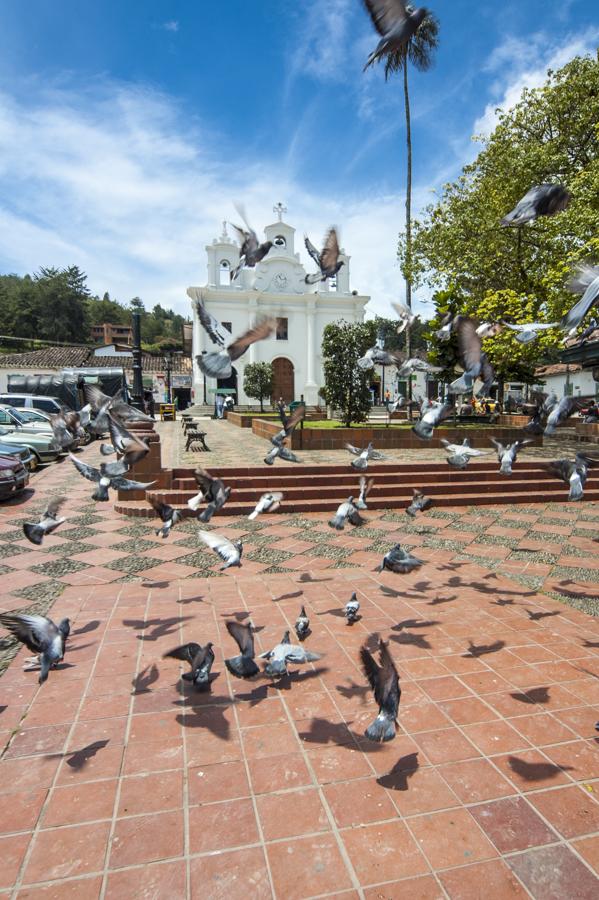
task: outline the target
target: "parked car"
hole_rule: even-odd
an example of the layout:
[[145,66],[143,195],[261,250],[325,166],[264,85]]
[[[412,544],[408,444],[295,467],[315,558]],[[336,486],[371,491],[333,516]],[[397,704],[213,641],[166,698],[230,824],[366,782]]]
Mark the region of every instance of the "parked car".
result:
[[61,411],[64,405],[58,398],[43,395],[27,394],[18,394],[6,393],[0,395],[0,405],[5,405],[20,408],[36,409],[50,413],[57,413]]
[[0,441],[0,456],[4,456],[19,459],[28,469],[34,461],[34,457],[32,451],[26,445],[14,443],[8,443],[4,441]]
[[10,431],[22,431],[28,433],[39,433],[43,432],[52,434],[53,432],[50,420],[43,417],[37,421],[27,421],[20,411],[9,406],[5,406],[0,405],[0,426]]
[[36,468],[39,464],[53,461],[57,459],[61,451],[54,439],[53,435],[47,433],[22,430],[18,431],[9,431],[0,424],[0,438],[3,443],[10,444],[14,446],[25,446],[31,451],[33,458],[30,464],[31,469]]
[[28,483],[29,479],[29,473],[20,460],[4,456],[0,456],[0,499],[6,499],[22,491]]

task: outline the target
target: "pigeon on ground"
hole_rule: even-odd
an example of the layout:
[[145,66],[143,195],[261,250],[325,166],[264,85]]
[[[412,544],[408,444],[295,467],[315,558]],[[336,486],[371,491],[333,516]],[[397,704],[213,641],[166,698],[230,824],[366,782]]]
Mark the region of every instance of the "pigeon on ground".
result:
[[336,513],[329,521],[329,526],[337,530],[343,530],[345,526],[346,520],[355,526],[361,526],[365,521],[360,515],[359,511],[353,501],[353,497],[351,495],[346,501],[339,505]]
[[472,447],[470,443],[470,439],[466,437],[460,445],[454,444],[442,437],[441,442],[448,453],[452,455],[460,455],[470,457],[476,457],[484,455],[488,455],[487,451],[478,450]]
[[525,344],[530,343],[538,338],[540,332],[559,326],[559,322],[547,323],[537,323],[515,324],[503,322],[504,326],[518,333],[514,336],[518,342]]
[[50,618],[38,615],[0,613],[0,623],[31,651],[37,655],[35,660],[28,660],[37,664],[41,667],[39,679],[40,685],[48,679],[49,670],[64,659],[66,641],[70,632],[70,622],[68,618],[63,618],[57,626]]
[[584,488],[587,478],[588,472],[588,468],[598,461],[581,453],[577,453],[574,460],[562,459],[545,464],[550,472],[558,477],[570,486],[568,501],[577,501],[582,499],[584,495]]
[[406,509],[406,514],[407,514],[414,519],[419,511],[424,511],[431,507],[433,501],[428,497],[419,489],[413,488],[413,498],[410,504]]
[[144,491],[153,486],[157,482],[144,483],[124,478],[123,476],[128,470],[128,466],[124,461],[108,464],[102,463],[98,469],[88,465],[78,459],[73,454],[69,453],[69,457],[82,476],[98,485],[91,497],[96,501],[109,501],[108,489],[127,491],[132,490]]
[[114,450],[123,457],[125,462],[130,466],[134,464],[145,457],[149,451],[149,447],[147,443],[142,440],[123,426],[114,415],[108,412],[107,416],[109,432]]
[[379,706],[379,712],[375,720],[365,731],[365,736],[370,740],[376,742],[385,742],[393,739],[396,734],[396,728],[401,692],[397,670],[389,653],[388,646],[383,640],[379,640],[379,666],[366,646],[361,647],[360,654],[363,671],[374,693],[375,699]]
[[275,320],[271,318],[258,318],[254,325],[224,348],[219,351],[206,352],[200,355],[196,355],[196,361],[201,371],[207,376],[222,379],[231,377],[232,371],[232,362],[240,358],[252,343],[269,338],[275,328]]
[[[321,655],[307,651],[301,646],[289,643],[284,637],[283,641],[276,645],[273,649],[260,654],[260,658],[266,659],[268,661],[264,671],[266,675],[275,676],[283,676],[288,674],[287,664],[291,663],[299,665],[321,659]],[[286,632],[287,638],[289,633]]]
[[396,544],[391,550],[386,553],[382,561],[375,571],[380,572],[386,569],[393,572],[401,574],[406,574],[423,565],[423,561],[411,555],[409,551],[402,548],[400,544]]
[[298,640],[303,641],[309,632],[309,619],[306,613],[305,607],[303,604],[295,624],[295,630]]
[[305,276],[305,284],[313,284],[325,281],[336,276],[340,269],[344,264],[344,260],[339,260],[340,249],[339,247],[337,231],[335,227],[331,227],[327,232],[324,239],[322,251],[319,253],[315,246],[310,242],[309,238],[305,235],[305,245],[309,254],[319,268],[319,272],[315,274]]
[[248,223],[244,208],[240,204],[236,204],[236,210],[244,222],[245,228],[230,223],[236,232],[240,245],[240,251],[239,262],[237,266],[231,273],[230,280],[233,281],[237,278],[241,269],[245,267],[254,268],[268,253],[273,245],[273,241],[268,241],[260,243],[254,230]]
[[202,326],[214,344],[223,347],[230,337],[230,332],[213,316],[208,312],[202,302],[197,301],[196,306],[196,310]]
[[253,634],[251,624],[244,624],[233,621],[227,621],[226,626],[229,633],[237,643],[240,651],[240,655],[225,659],[225,664],[228,670],[234,675],[241,678],[248,678],[258,674],[260,670],[254,660],[255,655]]
[[163,502],[153,497],[149,497],[149,502],[163,523],[162,526],[155,530],[156,535],[160,534],[164,540],[170,533],[171,528],[179,522],[183,517],[182,512]]
[[357,459],[351,461],[350,464],[353,468],[360,470],[366,470],[369,460],[385,460],[389,458],[384,454],[379,451],[373,449],[372,443],[369,443],[365,449],[355,447],[355,446],[346,442],[345,447],[349,452],[357,457]]
[[409,6],[402,0],[364,0],[364,4],[373,24],[381,38],[375,50],[371,52],[364,67],[364,71],[378,60],[404,50],[426,17],[429,12],[424,8],[414,8]]
[[350,625],[357,621],[360,607],[356,592],[353,592],[350,599],[346,604],[344,608],[344,612],[347,623]]
[[482,341],[476,330],[477,325],[474,319],[466,316],[461,316],[457,325],[458,345],[460,360],[464,373],[450,385],[447,391],[451,394],[467,393],[473,389],[474,381],[479,377],[483,383],[477,394],[487,396],[495,377],[494,371],[486,355],[482,350]]
[[553,434],[560,423],[568,418],[576,402],[573,397],[568,396],[564,396],[551,410],[548,416],[544,432],[546,436]]
[[66,496],[60,496],[51,499],[48,503],[46,509],[41,515],[38,523],[23,523],[23,531],[28,540],[34,544],[41,545],[46,534],[50,534],[67,520],[63,517],[58,517],[57,513],[66,500]]
[[461,470],[465,469],[468,465],[470,461],[471,457],[465,454],[455,453],[447,456],[446,460],[449,465],[453,467]]
[[358,499],[354,501],[354,506],[359,510],[364,510],[368,508],[366,502],[366,500],[373,486],[374,482],[373,478],[368,479],[364,476],[360,476],[360,491]]
[[213,650],[213,645],[210,641],[203,647],[196,643],[191,642],[174,649],[164,654],[164,658],[175,658],[189,663],[192,671],[183,673],[182,678],[187,681],[191,681],[198,690],[205,690],[210,688],[210,673],[215,657]]
[[270,492],[262,494],[253,512],[248,515],[248,519],[252,520],[256,519],[259,514],[267,512],[273,512],[278,509],[283,498],[283,494],[280,492]]
[[392,307],[397,314],[399,321],[397,327],[397,333],[400,334],[409,326],[411,327],[417,319],[417,317],[408,306],[398,303],[391,303]]
[[220,556],[224,562],[219,571],[223,571],[231,567],[241,567],[241,558],[243,551],[242,541],[238,540],[233,542],[215,532],[199,531],[198,536],[207,546]]
[[591,266],[582,263],[578,268],[576,274],[567,284],[568,289],[574,293],[582,293],[582,297],[563,317],[560,321],[560,328],[565,331],[571,331],[579,327],[588,312],[596,302],[599,297],[599,266]]
[[194,472],[194,476],[204,498],[208,503],[207,507],[202,512],[198,514],[198,520],[206,523],[210,521],[214,513],[222,509],[229,498],[231,493],[231,487],[225,486],[224,482],[219,478],[213,476],[207,471],[198,466]]
[[516,205],[501,221],[502,226],[521,226],[529,222],[535,221],[539,216],[552,216],[567,208],[571,198],[569,192],[560,184],[542,184],[532,187]]
[[422,403],[419,421],[415,423],[412,429],[421,439],[428,440],[432,438],[434,430],[451,412],[453,408],[451,405],[436,401],[430,402],[426,400]]
[[491,437],[491,441],[495,446],[497,450],[498,459],[500,463],[500,473],[506,475],[512,475],[512,467],[516,460],[518,451],[526,445],[532,442],[530,439],[518,440],[506,446],[493,437]]

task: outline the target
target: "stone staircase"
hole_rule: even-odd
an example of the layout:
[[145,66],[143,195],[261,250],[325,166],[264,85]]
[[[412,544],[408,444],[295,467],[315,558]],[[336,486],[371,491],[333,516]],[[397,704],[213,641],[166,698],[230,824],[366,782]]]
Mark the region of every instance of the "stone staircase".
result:
[[[366,474],[375,480],[368,500],[371,509],[404,509],[410,501],[413,487],[418,487],[431,497],[437,507],[450,506],[500,504],[524,504],[536,502],[562,502],[567,499],[568,487],[544,469],[541,460],[517,461],[512,477],[500,476],[498,462],[494,461],[473,462],[463,471],[452,470],[446,463],[436,462],[406,463],[372,466]],[[349,466],[328,466],[288,465],[277,461],[274,467],[237,468],[210,466],[211,473],[219,475],[233,490],[225,511],[230,515],[243,515],[250,512],[263,492],[282,491],[285,499],[279,510],[285,514],[304,512],[331,512],[350,495],[357,495],[359,490],[359,474]],[[173,469],[169,487],[159,487],[147,493],[191,515],[186,501],[198,491],[191,467]],[[117,512],[131,516],[154,516],[154,511],[144,499],[126,499],[123,493],[115,505]],[[599,500],[599,468],[590,469],[585,491],[585,500]]]

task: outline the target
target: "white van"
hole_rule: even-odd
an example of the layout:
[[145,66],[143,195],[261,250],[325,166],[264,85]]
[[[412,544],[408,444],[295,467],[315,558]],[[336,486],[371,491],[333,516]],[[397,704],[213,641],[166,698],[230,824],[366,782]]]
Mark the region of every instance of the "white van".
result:
[[48,413],[53,414],[61,412],[63,405],[58,398],[43,395],[6,393],[0,395],[0,405],[5,405],[17,408],[23,408],[36,409]]

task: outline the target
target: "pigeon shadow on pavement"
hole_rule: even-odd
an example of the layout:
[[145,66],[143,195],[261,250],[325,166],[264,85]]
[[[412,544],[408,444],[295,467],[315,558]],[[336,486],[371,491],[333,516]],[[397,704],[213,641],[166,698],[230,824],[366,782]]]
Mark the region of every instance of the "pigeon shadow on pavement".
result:
[[399,759],[390,772],[376,779],[377,783],[382,786],[391,790],[403,791],[407,791],[409,779],[413,776],[420,766],[418,759],[418,752],[413,752]]
[[71,632],[72,636],[78,636],[89,633],[96,630],[101,624],[100,620],[94,620],[87,623],[86,625]]
[[468,651],[462,655],[462,658],[478,658],[482,656],[498,652],[506,647],[506,641],[498,640],[492,644],[484,645],[485,644],[476,645],[469,641]]
[[152,666],[148,666],[144,669],[132,680],[132,685],[134,689],[133,694],[136,695],[150,693],[150,686],[159,680],[159,671],[155,663]]
[[548,703],[550,699],[549,688],[547,687],[538,687],[522,692],[518,692],[510,693],[510,696],[517,701],[528,704],[541,704]]
[[540,781],[554,777],[556,777],[564,771],[574,771],[573,767],[567,766],[560,766],[550,763],[530,763],[513,756],[508,756],[508,763],[511,770],[526,781],[531,782]]
[[155,641],[176,632],[181,622],[191,620],[193,616],[183,616],[160,619],[161,618],[150,619],[146,620],[148,621],[123,619],[123,625],[142,631],[150,628],[155,629],[147,634],[138,635],[138,640],[147,641]]
[[278,602],[284,600],[290,599],[294,599],[298,598],[304,594],[303,590],[299,590],[299,591],[287,593],[288,594],[282,594],[281,596],[272,598],[272,602]]
[[[203,708],[191,707],[192,713],[181,713],[176,715],[176,721],[184,727],[191,729],[201,728],[209,731],[214,735],[222,740],[229,740],[231,728],[229,721],[223,716],[229,705],[225,706],[210,706],[209,715],[202,715]],[[180,706],[180,700],[176,703]]]

